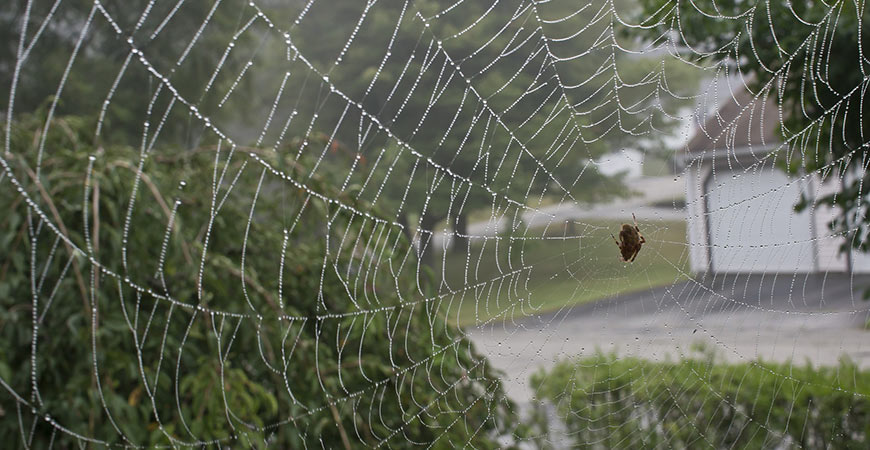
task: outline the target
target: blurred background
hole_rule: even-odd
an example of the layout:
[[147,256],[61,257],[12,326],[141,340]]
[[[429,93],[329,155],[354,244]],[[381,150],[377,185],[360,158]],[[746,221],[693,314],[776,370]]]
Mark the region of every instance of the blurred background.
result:
[[[611,0],[571,1],[368,0],[364,2],[195,0],[17,0],[0,8],[0,136],[0,386],[0,436],[13,447],[433,447],[437,448],[860,447],[870,432],[870,303],[870,257],[867,252],[867,71],[866,4],[860,2]],[[612,236],[633,219],[646,241],[634,262],[625,262]]]

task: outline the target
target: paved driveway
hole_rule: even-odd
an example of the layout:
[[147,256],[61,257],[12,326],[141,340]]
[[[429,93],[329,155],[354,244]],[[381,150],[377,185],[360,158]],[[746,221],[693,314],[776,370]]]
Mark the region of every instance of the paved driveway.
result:
[[851,276],[847,274],[805,274],[725,275],[719,274],[658,289],[636,293],[539,316],[530,316],[517,323],[496,322],[485,327],[465,330],[481,352],[487,355],[495,366],[506,372],[506,390],[517,401],[531,401],[532,393],[527,380],[538,368],[551,366],[556,360],[593,354],[597,349],[655,360],[692,355],[694,343],[701,342],[715,349],[720,358],[730,361],[742,362],[759,359],[778,361],[811,362],[816,365],[834,365],[843,354],[866,367],[870,367],[870,332],[862,329],[870,316],[870,302],[862,300],[863,290],[870,285],[870,276]]

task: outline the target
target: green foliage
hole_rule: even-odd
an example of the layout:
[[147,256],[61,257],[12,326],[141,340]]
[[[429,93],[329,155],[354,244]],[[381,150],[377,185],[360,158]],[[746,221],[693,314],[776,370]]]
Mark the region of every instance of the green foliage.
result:
[[586,448],[651,448],[656,447],[689,448],[701,447],[730,448],[864,448],[870,430],[870,372],[845,359],[836,367],[814,367],[760,362],[733,364],[714,361],[711,352],[702,357],[686,359],[676,362],[658,362],[600,354],[575,361],[562,361],[549,371],[540,371],[531,377],[537,396],[555,403],[577,445]]
[[[433,442],[438,446],[470,442],[481,448],[496,448],[497,429],[523,433],[492,369],[454,329],[443,322],[427,299],[429,282],[403,261],[411,250],[400,232],[377,222],[377,208],[357,202],[351,191],[342,192],[319,176],[306,178],[308,192],[263,169],[265,163],[299,180],[309,173],[311,161],[291,159],[292,149],[253,149],[206,142],[196,149],[156,148],[145,154],[124,145],[97,145],[89,137],[95,123],[91,118],[65,116],[52,120],[39,177],[32,168],[45,117],[21,115],[12,128],[9,170],[1,181],[0,241],[5,249],[0,260],[0,378],[27,403],[19,404],[6,388],[0,391],[0,439],[19,443],[23,432],[35,425],[30,447],[73,446],[77,438],[49,425],[47,418],[74,433],[111,444],[182,445],[210,442],[242,446],[297,448],[308,441],[339,449],[346,440],[375,445],[382,440],[393,447],[408,442]],[[356,238],[381,234],[386,239],[377,261],[357,247]],[[348,207],[373,212],[372,220],[349,213]],[[347,209],[310,194],[314,191],[346,205]],[[12,177],[22,185],[21,195],[12,184]]]
[[[468,216],[483,208],[504,211],[513,207],[506,199],[538,206],[535,201],[545,195],[577,202],[600,202],[629,194],[619,179],[602,176],[588,161],[623,146],[656,146],[659,133],[675,125],[658,107],[672,113],[687,102],[662,94],[662,63],[655,58],[615,58],[611,48],[600,43],[602,33],[612,22],[596,16],[596,7],[577,13],[574,2],[551,2],[530,6],[514,0],[495,4],[468,2],[445,10],[441,1],[415,1],[405,10],[402,1],[389,0],[369,10],[364,3],[314,3],[304,22],[289,32],[293,41],[337,89],[375,113],[394,132],[391,136],[366,132],[362,142],[357,127],[337,127],[333,137],[371,161],[381,161],[377,178],[389,179],[381,200],[414,230],[418,225],[427,231],[445,218],[449,227],[464,235]],[[322,85],[299,93],[306,105],[318,105],[321,120],[331,124],[339,116],[355,124],[354,109],[328,96],[329,87]],[[688,94],[697,83],[697,74],[670,62],[665,69],[677,94]],[[364,9],[368,11],[350,48],[335,65],[350,32],[346,25],[360,18]],[[434,167],[435,163],[471,181],[474,186],[458,183]],[[424,207],[409,208],[405,199],[428,199]],[[636,114],[622,111],[611,95],[617,87],[622,109],[629,105]],[[581,28],[587,31],[567,41],[549,39],[574,33]],[[556,60],[589,50],[587,57]],[[395,142],[396,137],[416,151],[417,156]],[[539,46],[543,34],[553,54]],[[304,133],[307,122],[299,120],[297,134]],[[429,19],[423,31],[418,16]],[[569,16],[571,21],[546,21]],[[619,71],[618,82],[610,75]],[[393,177],[382,176],[389,168]]]
[[[185,3],[175,11],[176,3],[152,1],[147,10],[144,2],[107,2],[101,5],[126,33],[119,36],[106,22],[90,0],[65,0],[52,9],[52,2],[11,2],[0,16],[0,73],[0,103],[6,107],[14,98],[13,116],[46,108],[57,98],[53,113],[60,116],[96,116],[108,98],[106,120],[101,137],[102,142],[117,142],[135,146],[140,143],[142,122],[147,113],[152,95],[162,89],[160,82],[133,54],[124,36],[132,37],[134,45],[145,53],[152,68],[171,76],[173,86],[181,96],[199,103],[201,108],[210,108],[214,120],[232,115],[237,126],[251,125],[249,116],[235,114],[233,106],[265,102],[245,79],[238,88],[248,90],[252,94],[237,103],[233,97],[222,112],[213,108],[220,98],[202,92],[224,51],[240,24],[242,2],[227,0],[209,16],[212,4],[201,2]],[[161,131],[162,137],[176,146],[193,147],[198,145],[198,135],[191,130],[187,114],[177,109],[168,114]],[[238,71],[247,62],[246,55],[231,54],[223,62],[223,72]],[[24,47],[31,46],[16,78],[17,53],[21,30],[26,24],[27,30]],[[226,90],[234,78],[217,77],[211,92]],[[187,48],[192,38],[208,16],[209,24],[198,38],[196,47]],[[241,35],[234,45],[253,45],[252,35]],[[146,9],[150,18],[145,26],[135,26]],[[171,24],[157,29],[163,17],[171,17]],[[165,104],[161,101],[149,106],[158,109]],[[28,11],[29,23],[23,23]],[[92,19],[88,27],[84,27],[91,15]]]

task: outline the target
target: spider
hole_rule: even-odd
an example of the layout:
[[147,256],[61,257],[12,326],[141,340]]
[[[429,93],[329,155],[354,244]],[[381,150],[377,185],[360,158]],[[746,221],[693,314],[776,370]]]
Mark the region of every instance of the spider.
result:
[[621,256],[623,262],[632,262],[634,261],[642,246],[646,242],[637,225],[636,215],[632,214],[634,221],[634,226],[627,224],[623,224],[619,233],[620,238],[619,242],[611,232],[611,236],[620,250]]

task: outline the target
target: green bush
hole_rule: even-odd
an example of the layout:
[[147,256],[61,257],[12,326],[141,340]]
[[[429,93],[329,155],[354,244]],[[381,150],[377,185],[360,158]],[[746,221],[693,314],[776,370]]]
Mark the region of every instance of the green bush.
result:
[[555,404],[577,446],[587,448],[865,448],[870,429],[870,371],[860,370],[854,363],[844,360],[836,367],[814,367],[758,362],[735,364],[715,362],[712,357],[686,359],[679,362],[654,362],[633,358],[618,358],[612,354],[599,354],[574,361],[562,361],[549,371],[540,371],[531,377],[537,396]]
[[[245,447],[301,448],[305,443],[327,448],[347,448],[352,441],[369,446],[432,442],[435,447],[472,443],[479,448],[495,448],[499,430],[516,430],[516,419],[490,366],[457,331],[439,317],[427,279],[408,258],[413,252],[402,232],[375,222],[378,209],[355,200],[352,186],[342,193],[333,181],[310,176],[307,161],[290,158],[296,150],[235,148],[216,139],[193,149],[155,147],[144,153],[137,148],[93,142],[94,120],[81,117],[60,117],[51,122],[41,165],[36,162],[45,116],[21,116],[11,129],[11,151],[3,156],[8,168],[0,179],[0,379],[0,441],[33,448],[72,448],[79,445],[196,446],[207,443]],[[265,169],[263,163],[305,182],[310,192]],[[337,203],[373,213],[370,219],[351,214]]]

